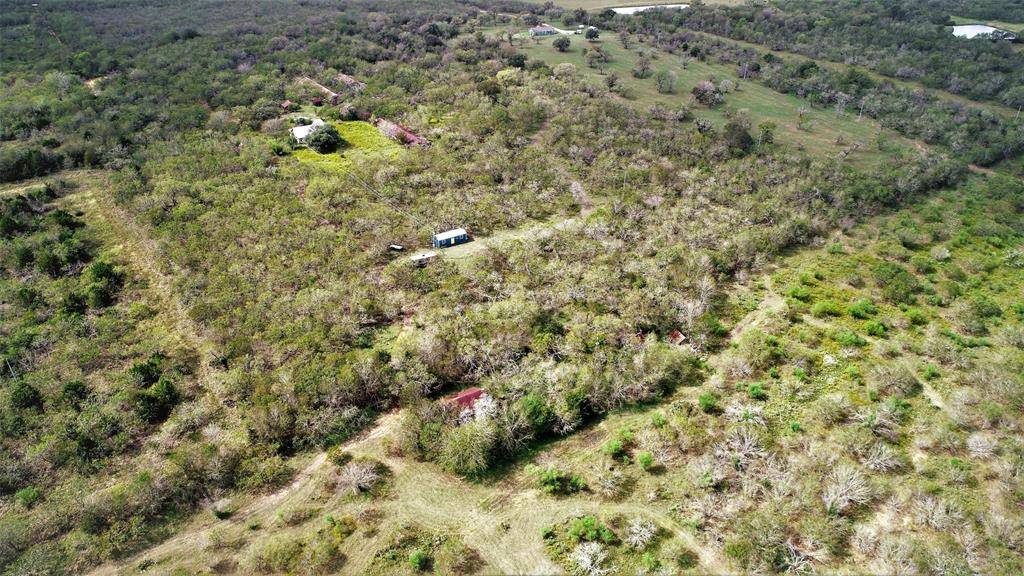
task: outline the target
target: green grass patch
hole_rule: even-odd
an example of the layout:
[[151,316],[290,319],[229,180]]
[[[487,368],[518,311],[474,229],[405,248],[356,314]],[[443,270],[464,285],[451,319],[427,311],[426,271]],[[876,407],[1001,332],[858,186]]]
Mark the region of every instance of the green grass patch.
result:
[[[727,79],[739,85],[738,89],[725,95],[724,104],[713,108],[697,105],[691,106],[696,117],[708,119],[717,129],[726,125],[728,111],[746,110],[755,127],[764,121],[776,124],[775,139],[781,144],[804,149],[809,155],[830,159],[855,141],[862,146],[848,158],[855,165],[874,166],[891,156],[913,148],[913,142],[889,130],[883,129],[876,121],[847,114],[838,114],[831,109],[815,108],[807,101],[791,95],[782,94],[753,81],[740,79],[732,66],[692,60],[684,67],[681,58],[639,44],[625,50],[618,38],[606,32],[594,44],[579,36],[572,36],[569,50],[561,53],[554,48],[550,38],[524,41],[520,47],[530,58],[540,60],[552,67],[561,63],[573,63],[582,74],[603,82],[605,77],[613,73],[619,77],[619,83],[627,89],[628,101],[645,107],[657,104],[673,107],[689,104],[691,91],[701,81],[714,78],[716,82]],[[612,59],[599,69],[587,67],[582,48],[599,45]],[[652,57],[652,76],[642,79],[634,78],[631,72],[641,51]],[[678,79],[673,93],[659,93],[655,78],[656,73],[663,70],[674,72]],[[489,33],[505,32],[505,26],[485,29]],[[799,120],[803,109],[803,121]]]
[[373,157],[398,154],[402,149],[400,145],[382,134],[375,126],[363,121],[342,121],[333,123],[347,145],[334,152],[322,154],[308,148],[298,148],[292,154],[301,162],[340,171],[347,171],[360,162]]

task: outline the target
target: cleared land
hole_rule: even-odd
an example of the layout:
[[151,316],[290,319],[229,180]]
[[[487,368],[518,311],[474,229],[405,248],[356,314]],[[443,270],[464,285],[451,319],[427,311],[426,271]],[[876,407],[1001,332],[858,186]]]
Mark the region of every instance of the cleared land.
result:
[[855,68],[877,82],[888,83],[905,89],[923,91],[939,99],[956,102],[985,110],[1009,118],[1016,116],[1017,110],[994,102],[977,101],[962,95],[926,86],[918,82],[886,76],[867,68],[861,67],[854,67],[844,63],[812,58],[797,53],[780,50],[775,50],[756,43],[738,40],[705,32],[696,32],[697,34],[735,44],[742,47],[756,50],[762,54],[771,54],[785,59],[812,60],[821,67],[843,72]]
[[[573,63],[581,74],[604,77],[614,73],[627,91],[629,101],[645,106],[660,104],[668,106],[690,105],[696,116],[710,120],[717,127],[725,125],[729,111],[746,110],[755,126],[763,121],[776,124],[776,141],[800,148],[817,157],[833,157],[856,142],[859,148],[848,157],[855,164],[871,166],[898,152],[916,147],[914,142],[882,127],[873,120],[819,108],[812,108],[809,103],[797,97],[778,93],[753,81],[741,80],[731,67],[692,59],[684,66],[681,58],[638,45],[626,50],[618,38],[604,37],[593,44],[575,35],[569,50],[561,53],[552,46],[550,39],[524,41],[521,47],[530,57],[541,60],[552,66],[562,63]],[[725,95],[725,103],[713,109],[691,103],[691,92],[697,82],[713,78],[717,83],[727,78],[737,84],[738,89]],[[587,67],[582,48],[598,45],[610,55],[612,61],[597,69]],[[673,94],[659,93],[653,75],[661,70],[673,71],[678,77]],[[652,57],[652,77],[636,79],[632,73],[641,51]]]
[[383,155],[393,155],[399,153],[402,147],[392,140],[380,133],[378,129],[369,123],[361,121],[341,121],[332,123],[348,145],[334,152],[322,154],[307,148],[300,148],[293,152],[294,157],[301,162],[342,171],[346,171],[363,160],[370,156]]

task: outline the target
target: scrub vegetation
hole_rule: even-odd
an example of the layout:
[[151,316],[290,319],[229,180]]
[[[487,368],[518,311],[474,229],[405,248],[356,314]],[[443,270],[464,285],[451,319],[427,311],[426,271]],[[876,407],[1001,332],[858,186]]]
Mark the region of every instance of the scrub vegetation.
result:
[[[970,99],[1013,103],[994,92],[954,90],[923,55],[940,17],[1012,18],[997,0],[970,9],[955,0],[888,6],[774,2],[766,7],[704,5],[626,16],[515,2],[184,2],[154,5],[116,1],[11,6],[0,20],[0,403],[0,571],[7,573],[469,574],[510,573],[630,574],[867,572],[881,574],[1020,574],[1024,384],[1024,189],[1018,172],[1024,141],[1018,120]],[[1016,52],[987,40],[957,72],[965,79],[1013,62]],[[884,79],[908,54],[875,46],[898,28],[923,72],[893,84]],[[414,264],[436,232],[465,227],[474,240]],[[513,34],[539,22],[597,31],[534,40]],[[298,143],[289,131],[316,118],[327,126]],[[393,140],[397,126],[426,141]],[[1015,73],[1003,68],[1000,84],[1012,92]]]

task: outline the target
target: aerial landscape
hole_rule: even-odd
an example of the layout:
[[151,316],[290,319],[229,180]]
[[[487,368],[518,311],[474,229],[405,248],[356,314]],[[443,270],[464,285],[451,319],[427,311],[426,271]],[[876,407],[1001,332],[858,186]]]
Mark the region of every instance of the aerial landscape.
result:
[[1024,574],[1024,45],[1024,0],[698,0],[683,3],[617,0],[0,0],[0,575],[96,574],[638,575],[813,574],[947,576]]

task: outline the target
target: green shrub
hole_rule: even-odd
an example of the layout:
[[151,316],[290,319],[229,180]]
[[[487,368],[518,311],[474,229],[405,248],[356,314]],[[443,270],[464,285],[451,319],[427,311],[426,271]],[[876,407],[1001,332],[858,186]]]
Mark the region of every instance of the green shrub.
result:
[[882,289],[883,293],[888,300],[898,304],[908,304],[914,302],[915,296],[922,288],[916,277],[915,277],[901,265],[890,262],[883,262],[871,269],[876,282]]
[[811,298],[811,294],[809,289],[801,285],[796,285],[787,290],[786,295],[797,300],[804,302],[808,302]]
[[444,434],[438,459],[438,463],[448,472],[465,476],[476,476],[484,472],[490,463],[496,437],[487,430],[480,426],[471,423],[451,428]]
[[654,463],[654,459],[653,454],[647,451],[642,451],[637,456],[637,461],[640,466],[645,470],[649,470],[653,467]]
[[767,394],[763,387],[763,385],[759,383],[752,383],[748,386],[747,390],[749,397],[755,400],[763,400],[767,399]]
[[911,264],[918,273],[925,274],[929,274],[935,272],[935,267],[934,262],[932,259],[922,255],[916,255],[911,258]]
[[153,424],[161,422],[165,420],[179,400],[178,392],[173,382],[166,376],[160,378],[157,382],[148,388],[139,392],[137,399],[137,409],[140,416],[144,421]]
[[867,344],[866,340],[865,340],[854,332],[846,328],[841,328],[833,333],[832,338],[841,345],[848,346],[863,346]]
[[410,553],[408,559],[409,565],[415,570],[420,571],[424,571],[429,567],[430,561],[430,557],[428,553],[422,549],[417,548]]
[[799,280],[801,284],[806,285],[815,285],[821,280],[825,278],[821,272],[802,272],[799,276]]
[[586,489],[586,482],[579,475],[568,473],[553,467],[537,471],[537,478],[540,488],[546,493],[551,494],[566,495],[575,493]]
[[860,299],[850,305],[848,309],[849,314],[855,318],[860,319],[866,319],[873,315],[877,314],[878,310],[874,303],[869,299]]
[[332,152],[342,146],[347,144],[341,136],[334,125],[328,123],[313,131],[306,139],[306,143],[308,147],[322,154]]
[[625,444],[620,438],[614,438],[605,442],[602,446],[601,451],[606,455],[613,458],[621,457],[625,452]]
[[546,401],[541,395],[534,393],[529,393],[521,398],[517,403],[520,409],[530,423],[533,430],[540,432],[547,431],[554,421],[554,413]]
[[17,380],[10,389],[10,402],[13,407],[19,409],[25,409],[42,408],[43,404],[43,398],[39,391],[31,385],[21,380]]
[[598,521],[596,517],[590,515],[572,519],[569,524],[567,531],[567,536],[572,542],[577,543],[584,541],[599,541],[609,544],[615,542],[616,538],[615,534],[606,526]]
[[886,336],[886,328],[884,324],[876,320],[869,320],[864,325],[866,333],[869,335],[880,338]]
[[923,311],[917,308],[908,308],[904,314],[907,319],[912,325],[921,326],[928,324],[928,317]]
[[812,315],[816,317],[835,316],[841,316],[841,311],[838,305],[834,302],[830,300],[822,300],[812,305],[811,310]]
[[700,409],[706,413],[714,413],[717,409],[717,396],[710,392],[704,392],[698,398]]
[[37,488],[29,486],[18,490],[15,494],[16,501],[22,506],[26,508],[31,508],[34,504],[38,502],[41,497],[41,493]]

